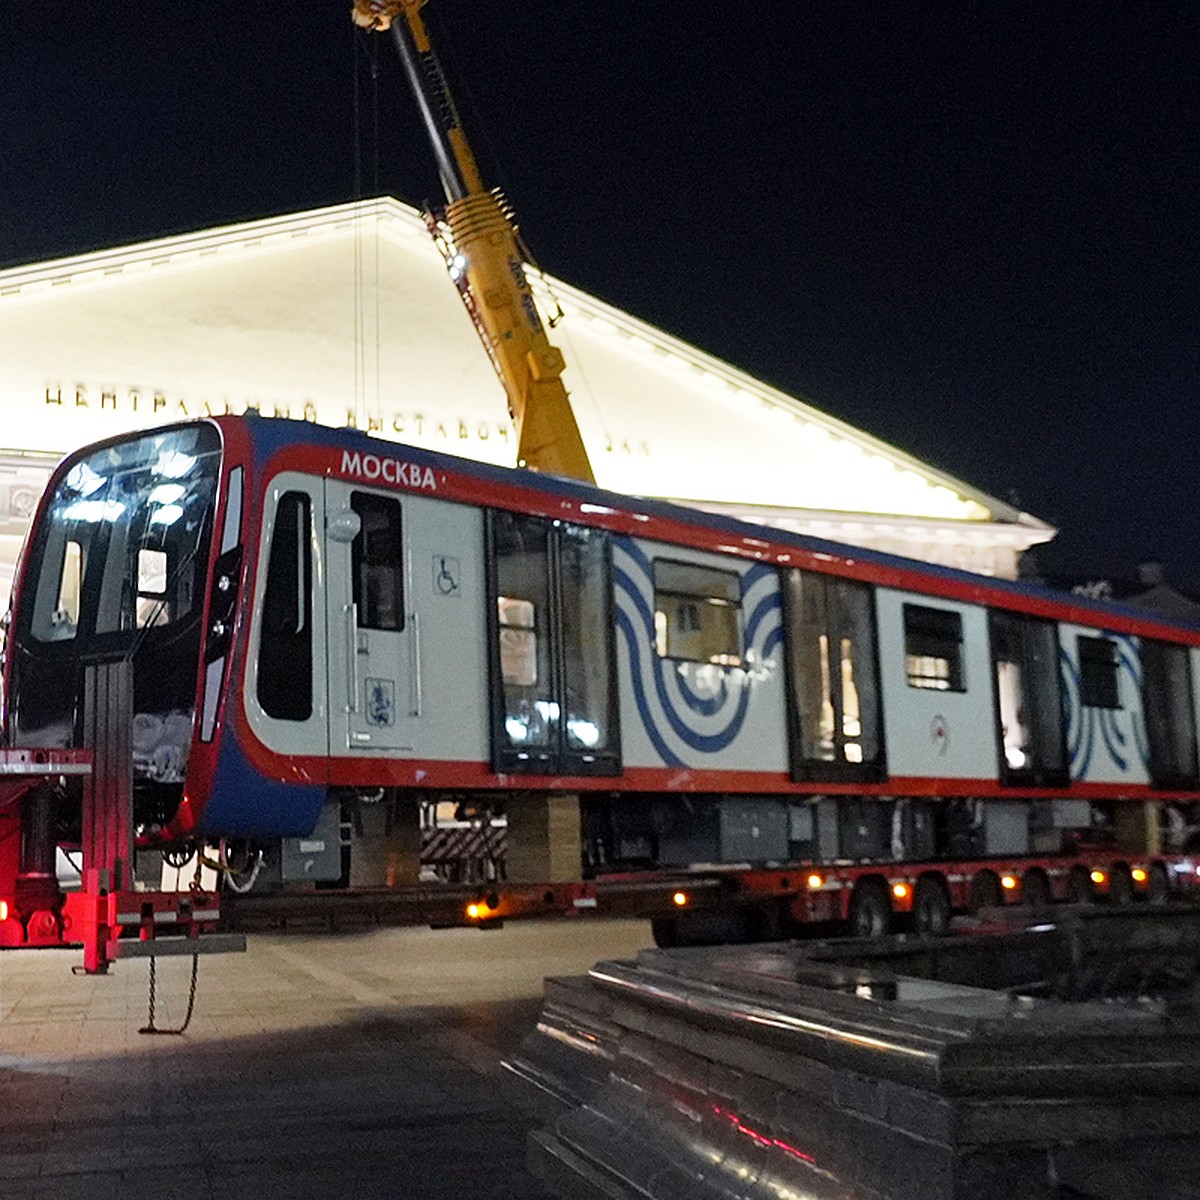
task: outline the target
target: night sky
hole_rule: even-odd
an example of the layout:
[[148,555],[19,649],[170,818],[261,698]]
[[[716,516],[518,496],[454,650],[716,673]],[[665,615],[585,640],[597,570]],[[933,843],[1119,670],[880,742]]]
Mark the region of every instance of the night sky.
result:
[[[822,3],[818,2],[562,4],[562,0],[434,0],[426,10],[488,180],[506,188],[541,266],[570,282],[1062,528],[1044,568],[1087,575],[1132,574],[1138,561],[1161,560],[1176,583],[1200,591],[1200,275],[1198,253],[1200,4],[1180,3]],[[220,0],[186,6],[91,2],[62,7],[9,3],[0,22],[0,264],[9,265],[386,192],[413,203],[440,199],[436,173],[389,38],[353,32],[342,0],[271,7]]]

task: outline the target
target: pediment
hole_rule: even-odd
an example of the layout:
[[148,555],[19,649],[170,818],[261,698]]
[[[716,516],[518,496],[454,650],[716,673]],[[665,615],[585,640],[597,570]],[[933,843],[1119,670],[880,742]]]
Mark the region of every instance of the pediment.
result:
[[[500,387],[419,215],[393,199],[382,199],[267,219],[0,272],[0,322],[5,350],[0,385],[8,445],[56,453],[124,429],[210,412],[246,409],[368,428],[382,436],[507,465],[515,459],[515,440]],[[1032,542],[1053,536],[1050,526],[558,280],[540,283],[542,300],[560,304],[566,317],[552,335],[568,360],[566,380],[600,484],[617,491],[733,508],[895,516],[933,523],[1021,525]]]

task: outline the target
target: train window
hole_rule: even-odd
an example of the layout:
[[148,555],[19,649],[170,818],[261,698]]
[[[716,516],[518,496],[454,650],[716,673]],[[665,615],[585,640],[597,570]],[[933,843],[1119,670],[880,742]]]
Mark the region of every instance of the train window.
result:
[[497,641],[503,704],[503,738],[522,756],[548,749],[558,736],[559,710],[550,668],[551,639],[544,635],[549,612],[550,577],[549,546],[550,525],[542,520],[498,512],[492,522],[496,584]]
[[57,584],[46,590],[45,583],[53,580],[53,572],[47,568],[51,555],[48,549],[42,578],[39,583],[34,611],[32,630],[33,636],[40,641],[66,641],[74,638],[78,630],[84,555],[81,543],[74,540],[60,542],[61,557]]
[[1077,639],[1080,673],[1080,703],[1085,706],[1115,709],[1122,707],[1119,696],[1117,643],[1109,638],[1079,635]]
[[283,720],[305,721],[313,714],[312,661],[312,615],[311,500],[304,492],[286,492],[279,498],[276,509],[263,598],[257,680],[257,699],[268,716]]
[[720,665],[739,665],[741,661],[740,628],[741,584],[738,574],[694,564],[657,560],[654,564],[656,650],[659,656]]
[[1143,639],[1141,650],[1143,711],[1149,748],[1149,768],[1152,784],[1161,787],[1195,786],[1200,773],[1198,760],[1193,686],[1189,650],[1185,647]]
[[797,570],[788,573],[785,580],[786,623],[795,770],[799,778],[879,777],[882,765],[875,615],[872,588],[858,583]]
[[612,746],[613,721],[612,626],[610,595],[610,544],[608,534],[587,528],[563,526],[559,531],[558,545],[559,607],[562,634],[565,720],[564,735],[567,747],[584,758]]
[[912,604],[903,604],[907,680],[910,686],[925,689],[962,692],[966,690],[962,657],[962,615],[955,611]]
[[396,499],[371,493],[352,492],[350,502],[351,509],[360,517],[360,528],[351,545],[353,601],[357,607],[358,628],[400,632],[404,627],[401,504]]
[[1003,783],[1048,785],[1067,782],[1057,628],[1052,622],[1017,614],[994,611],[989,613],[989,627],[996,691],[1000,752],[1000,777]]
[[167,604],[168,574],[166,553],[161,550],[143,546],[139,549],[137,563],[137,627],[142,628],[148,625],[165,623],[167,615]]
[[530,601],[502,595],[497,598],[501,671],[504,684],[525,687],[535,687],[538,678],[537,657],[536,608]]

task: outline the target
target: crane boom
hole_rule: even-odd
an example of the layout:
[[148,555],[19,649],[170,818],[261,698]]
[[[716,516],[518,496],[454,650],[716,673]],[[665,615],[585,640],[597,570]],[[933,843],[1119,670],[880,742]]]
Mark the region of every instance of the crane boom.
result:
[[510,210],[498,191],[486,187],[461,125],[454,102],[419,11],[428,0],[355,0],[353,15],[356,24],[380,31],[390,29],[434,150],[446,200],[443,218],[430,224],[443,249],[453,278],[507,395],[509,411],[518,432],[518,463],[532,469],[591,482],[595,480],[562,377],[565,364],[561,352],[550,342],[527,279],[518,234]]

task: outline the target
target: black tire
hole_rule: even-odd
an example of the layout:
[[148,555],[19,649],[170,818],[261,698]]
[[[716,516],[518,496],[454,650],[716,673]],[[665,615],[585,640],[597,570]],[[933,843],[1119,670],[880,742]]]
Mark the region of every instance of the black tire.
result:
[[921,877],[917,882],[914,894],[912,910],[914,925],[919,934],[930,936],[941,936],[948,932],[951,918],[951,907],[949,895],[945,882],[939,874],[929,874]]
[[730,908],[725,910],[684,912],[675,916],[651,919],[652,931],[657,946],[664,948],[746,944],[755,940],[757,928],[750,910],[742,908]]
[[1033,868],[1024,875],[1021,881],[1020,902],[1035,912],[1043,912],[1051,906],[1053,898],[1050,882],[1045,872],[1037,868]]
[[1115,906],[1126,906],[1132,904],[1135,898],[1135,890],[1130,870],[1126,864],[1116,864],[1108,871],[1108,903]]
[[1094,892],[1089,873],[1084,867],[1076,866],[1071,869],[1068,879],[1067,898],[1068,903],[1077,904],[1083,904],[1091,902],[1094,898]]
[[972,881],[969,906],[972,914],[976,914],[986,908],[997,908],[1003,905],[1003,892],[999,879],[992,870],[983,870]]
[[1170,899],[1171,891],[1170,880],[1165,866],[1159,861],[1150,866],[1146,898],[1150,904],[1158,905],[1167,903]]
[[886,882],[879,877],[869,877],[859,881],[854,888],[849,909],[849,923],[852,936],[862,938],[879,938],[890,932],[893,921],[893,914]]
[[658,948],[672,948],[681,945],[675,918],[651,918],[651,929],[655,944]]

